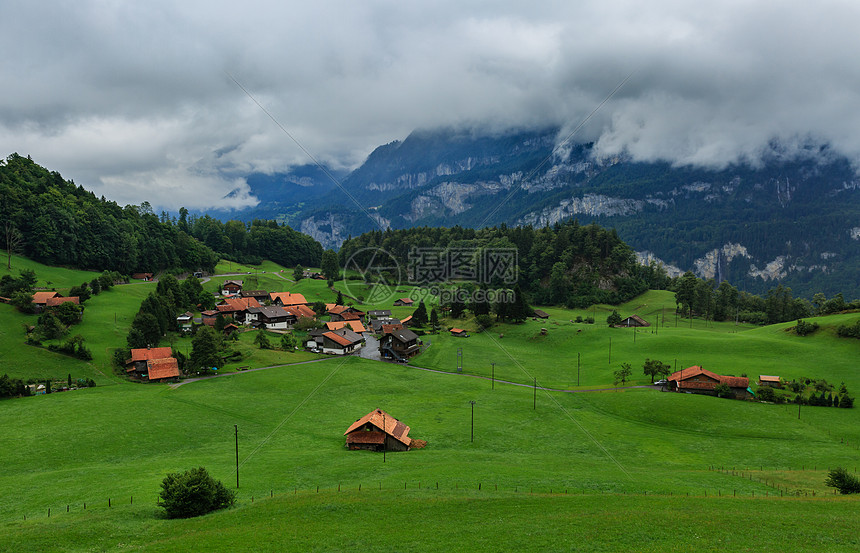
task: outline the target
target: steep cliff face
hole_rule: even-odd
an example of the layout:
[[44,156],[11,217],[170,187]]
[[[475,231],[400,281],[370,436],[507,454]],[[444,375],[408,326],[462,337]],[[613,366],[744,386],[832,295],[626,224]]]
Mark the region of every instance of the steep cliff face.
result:
[[380,228],[422,226],[551,225],[570,218],[616,228],[619,235],[647,259],[660,259],[673,270],[692,270],[704,278],[726,279],[752,292],[779,282],[793,286],[797,292],[834,282],[832,291],[850,281],[860,295],[860,286],[849,272],[860,270],[860,181],[848,160],[810,154],[793,161],[775,157],[758,167],[732,166],[718,170],[635,162],[623,156],[596,158],[589,144],[568,144],[556,149],[557,129],[492,135],[449,130],[416,132],[405,139],[378,148],[363,165],[342,180],[344,189],[333,189],[327,196],[306,204],[305,210],[295,216],[303,229],[328,247],[337,247],[346,236]]

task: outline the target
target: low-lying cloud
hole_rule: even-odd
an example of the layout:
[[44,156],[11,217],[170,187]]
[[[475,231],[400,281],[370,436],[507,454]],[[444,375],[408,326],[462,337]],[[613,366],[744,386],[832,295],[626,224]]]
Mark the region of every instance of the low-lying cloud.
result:
[[402,138],[415,128],[470,126],[498,129],[555,125],[572,130],[629,74],[631,78],[574,137],[574,141],[596,141],[598,154],[718,167],[735,162],[757,163],[777,142],[785,151],[811,143],[828,143],[832,150],[860,163],[860,68],[854,60],[860,41],[853,25],[860,17],[860,5],[838,1],[802,5],[777,2],[726,2],[715,5],[680,2],[473,3],[439,2],[428,5],[380,1],[303,4],[258,2],[241,4],[218,2],[75,3],[7,1],[0,22],[0,45],[6,54],[0,69],[0,151],[20,153],[121,204],[148,201],[157,208],[241,207],[254,204],[243,178],[253,172],[276,172],[310,160],[232,80],[233,76],[315,157],[336,167],[354,167],[377,145]]

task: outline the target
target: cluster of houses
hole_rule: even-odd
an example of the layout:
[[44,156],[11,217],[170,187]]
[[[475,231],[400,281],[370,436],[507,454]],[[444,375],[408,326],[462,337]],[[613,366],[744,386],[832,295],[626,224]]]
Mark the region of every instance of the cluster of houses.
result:
[[[311,330],[304,346],[311,351],[335,355],[346,355],[358,352],[365,344],[364,334],[369,333],[380,336],[380,353],[383,358],[405,362],[419,352],[421,343],[417,335],[407,327],[411,324],[411,315],[402,320],[393,317],[390,310],[377,310],[366,313],[353,307],[326,303],[326,313],[330,320],[321,328]],[[302,294],[286,292],[268,292],[264,290],[244,290],[243,280],[226,280],[221,286],[222,301],[212,310],[202,311],[200,319],[195,319],[192,313],[187,312],[177,317],[177,323],[182,330],[191,331],[195,324],[215,326],[219,315],[230,322],[223,327],[226,334],[235,331],[241,325],[246,327],[278,331],[290,331],[302,318],[315,319],[317,315]],[[409,298],[401,298],[394,302],[394,306],[411,306],[414,302]]]
[[33,294],[33,304],[37,313],[40,313],[48,308],[56,307],[64,303],[70,302],[80,306],[80,298],[77,296],[64,297],[54,291],[40,291]]

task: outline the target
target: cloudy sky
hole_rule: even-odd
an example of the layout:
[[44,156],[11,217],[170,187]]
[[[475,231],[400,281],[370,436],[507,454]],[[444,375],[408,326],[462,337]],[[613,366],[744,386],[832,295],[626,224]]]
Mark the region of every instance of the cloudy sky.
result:
[[0,6],[0,155],[17,152],[121,204],[148,201],[158,208],[233,206],[254,203],[247,195],[221,200],[232,189],[248,190],[242,177],[254,171],[271,172],[310,162],[307,156],[234,81],[239,83],[316,158],[337,167],[355,167],[378,145],[405,137],[412,129],[454,124],[492,130],[553,125],[573,129],[623,81],[629,79],[576,136],[581,140],[596,140],[600,154],[627,153],[638,159],[716,166],[735,161],[756,162],[776,139],[786,149],[810,142],[824,142],[860,163],[860,4],[854,0],[809,2],[763,1],[691,2],[687,0],[540,2],[387,1],[253,2],[5,0]]

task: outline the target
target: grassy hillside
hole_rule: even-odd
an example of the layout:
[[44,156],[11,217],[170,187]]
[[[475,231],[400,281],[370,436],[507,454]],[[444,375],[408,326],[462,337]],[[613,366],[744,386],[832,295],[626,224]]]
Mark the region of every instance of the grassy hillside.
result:
[[[0,304],[0,373],[27,377],[33,370],[63,378],[73,368],[96,378],[98,388],[0,402],[0,442],[13,446],[0,448],[0,533],[10,551],[77,551],[134,548],[147,551],[224,550],[398,550],[455,549],[708,550],[731,549],[809,551],[857,549],[857,499],[835,497],[824,484],[827,468],[841,465],[855,471],[860,463],[860,410],[811,407],[773,405],[641,389],[586,393],[536,392],[527,387],[487,381],[494,359],[497,378],[571,389],[576,383],[576,352],[582,355],[581,389],[611,387],[612,373],[622,361],[632,363],[636,382],[647,382],[640,368],[645,357],[705,366],[719,372],[816,377],[846,383],[854,396],[860,388],[856,362],[860,341],[836,338],[834,326],[860,316],[848,314],[816,319],[822,329],[803,339],[784,330],[791,325],[756,328],[702,322],[637,331],[605,327],[606,306],[586,311],[550,310],[551,319],[497,327],[467,339],[426,334],[430,347],[409,366],[379,363],[350,357],[235,374],[178,386],[134,384],[112,375],[109,349],[121,345],[136,309],[154,283],[119,286],[88,301],[83,323],[73,331],[84,335],[96,358],[89,364],[23,345],[22,315]],[[166,472],[203,466],[228,485],[235,486],[234,425],[239,426],[240,484],[237,508],[193,521],[162,521],[154,503]],[[378,406],[411,426],[410,436],[429,441],[425,449],[385,455],[345,450],[343,433],[352,422]],[[254,367],[318,358],[304,353],[262,352],[252,346],[250,332],[236,345],[248,353],[242,364]],[[650,292],[618,310],[656,316],[673,299],[664,292]],[[291,282],[269,273],[287,290],[334,300],[324,281]],[[367,539],[381,518],[398,531]],[[570,323],[579,314],[598,313],[596,325]],[[442,374],[456,369],[456,348],[463,348],[464,374]],[[608,359],[608,338],[612,337],[612,363]]]

